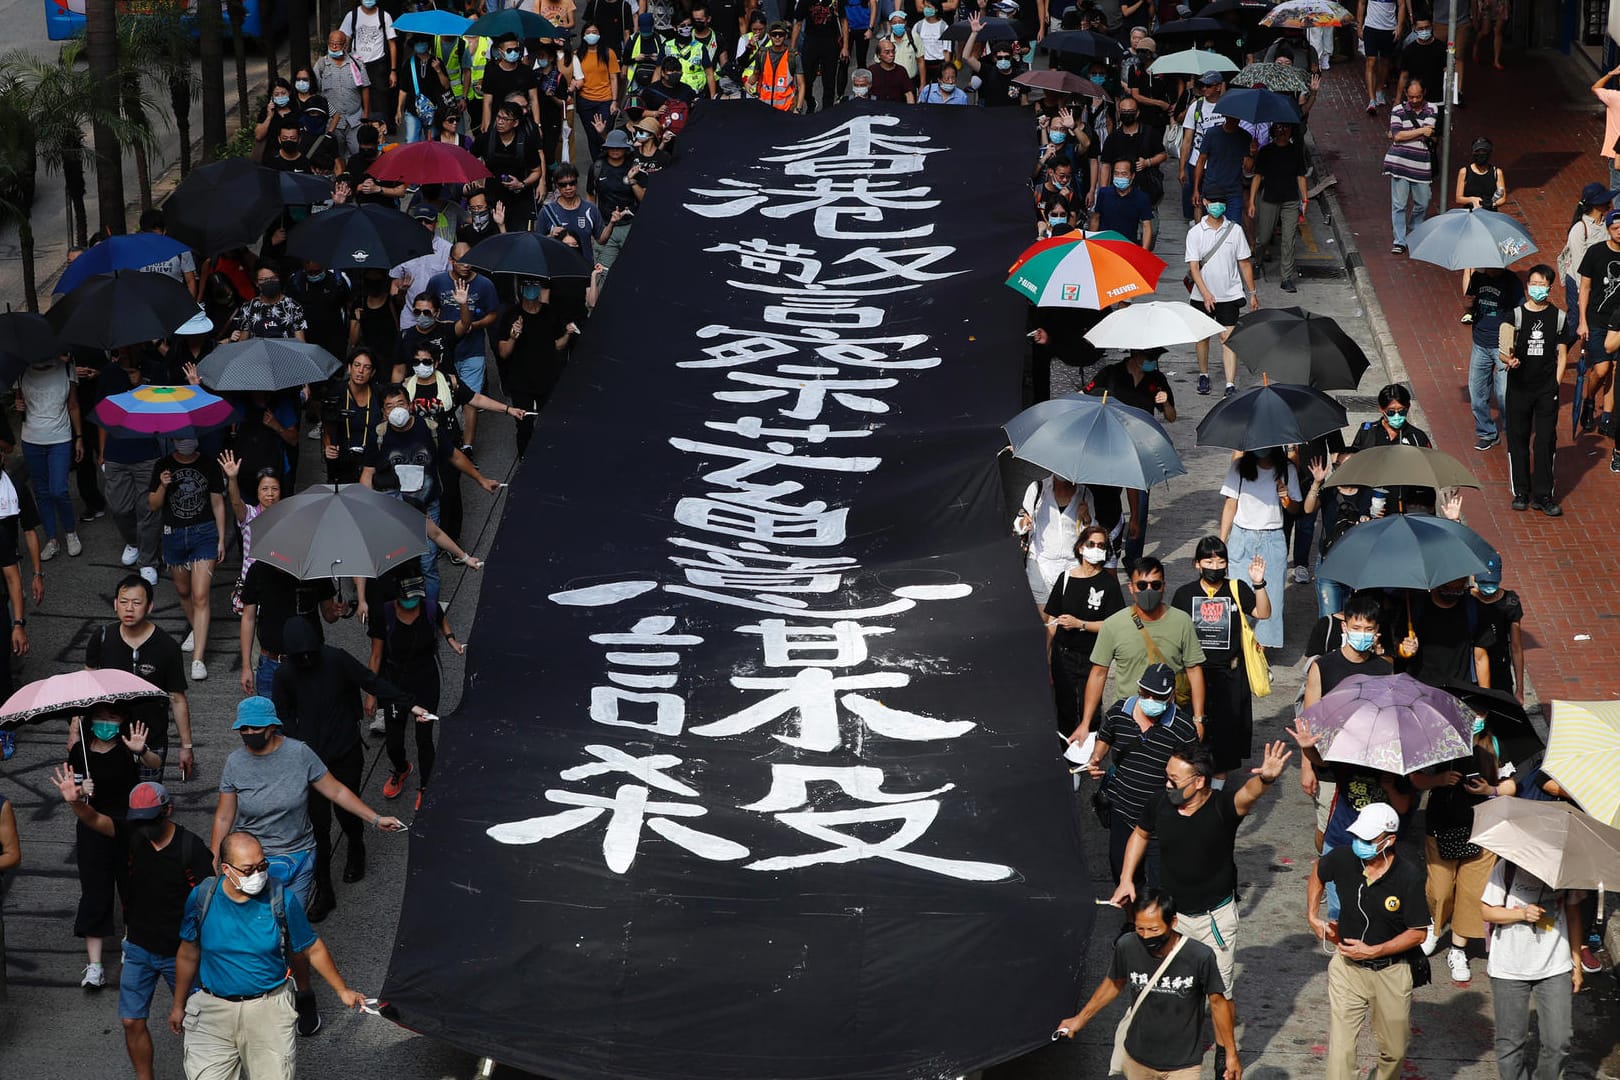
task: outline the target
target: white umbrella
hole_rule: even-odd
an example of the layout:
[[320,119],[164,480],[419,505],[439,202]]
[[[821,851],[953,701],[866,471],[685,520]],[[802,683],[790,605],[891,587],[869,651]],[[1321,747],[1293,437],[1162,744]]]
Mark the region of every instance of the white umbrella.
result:
[[1620,831],[1603,824],[1570,803],[1559,801],[1536,801],[1514,798],[1498,798],[1476,805],[1470,841],[1529,872],[1554,889],[1595,889],[1598,893],[1600,919],[1604,886],[1620,881]]
[[1112,311],[1084,335],[1087,341],[1100,348],[1133,349],[1159,348],[1195,343],[1219,334],[1224,328],[1207,314],[1184,302],[1151,301],[1124,305]]

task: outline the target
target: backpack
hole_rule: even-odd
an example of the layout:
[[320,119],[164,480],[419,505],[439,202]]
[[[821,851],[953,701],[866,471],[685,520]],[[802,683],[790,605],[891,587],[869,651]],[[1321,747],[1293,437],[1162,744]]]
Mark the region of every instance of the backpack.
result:
[[636,34],[627,53],[632,61],[632,81],[642,86],[650,85],[656,78],[664,52],[663,41],[656,32],[651,34],[641,33]]
[[[272,912],[280,929],[283,958],[289,965],[295,951],[292,947],[286,915],[285,890],[281,882],[272,877],[267,882]],[[202,932],[212,900],[222,887],[221,878],[216,875],[206,879],[197,887],[200,891],[198,898],[198,946],[202,941]]]
[[[1514,330],[1513,352],[1516,356],[1519,345],[1518,338],[1519,332],[1522,328],[1522,313],[1525,305],[1519,304],[1513,309],[1510,320]],[[1566,320],[1566,314],[1562,309],[1558,309],[1554,341],[1551,343],[1555,350],[1558,345],[1565,344]]]

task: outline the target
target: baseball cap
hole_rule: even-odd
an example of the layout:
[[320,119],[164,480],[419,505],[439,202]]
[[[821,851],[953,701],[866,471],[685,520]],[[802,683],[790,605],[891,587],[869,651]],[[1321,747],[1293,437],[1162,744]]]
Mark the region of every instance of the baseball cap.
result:
[[399,596],[404,599],[414,598],[425,599],[427,594],[425,579],[418,575],[402,578],[399,584]]
[[135,786],[130,793],[126,819],[131,821],[150,820],[160,818],[171,803],[170,795],[162,784],[154,782],[144,782]]
[[438,212],[436,208],[424,202],[418,202],[412,208],[410,214],[413,219],[420,221],[437,221]]
[[1620,194],[1620,192],[1612,191],[1604,184],[1599,182],[1587,183],[1582,190],[1580,200],[1583,205],[1592,207],[1604,205],[1611,203],[1616,194]]
[[262,696],[254,696],[243,699],[237,706],[237,717],[232,726],[233,730],[251,727],[281,726],[281,722],[270,699]]
[[1611,225],[1620,220],[1620,210],[1611,210],[1604,217],[1605,225]]
[[652,13],[649,12],[638,15],[638,28],[640,32],[647,33],[654,31],[655,20]]
[[1199,81],[1202,86],[1208,87],[1222,85],[1225,80],[1223,74],[1217,71],[1211,71],[1205,73],[1200,77]]
[[1151,664],[1144,672],[1139,681],[1139,689],[1158,697],[1162,697],[1171,693],[1175,685],[1175,673],[1167,664]]
[[1485,570],[1474,575],[1476,583],[1487,584],[1500,584],[1502,577],[1502,565],[1500,555],[1492,554],[1486,561],[1486,566]]
[[615,129],[607,135],[602,144],[604,148],[632,149],[632,143],[623,129]]
[[1399,818],[1392,806],[1383,802],[1374,802],[1363,808],[1348,830],[1353,836],[1369,842],[1386,833],[1398,832],[1399,826]]
[[767,29],[767,33],[775,33],[779,31],[785,33],[791,33],[791,26],[786,22],[779,20],[770,24]]

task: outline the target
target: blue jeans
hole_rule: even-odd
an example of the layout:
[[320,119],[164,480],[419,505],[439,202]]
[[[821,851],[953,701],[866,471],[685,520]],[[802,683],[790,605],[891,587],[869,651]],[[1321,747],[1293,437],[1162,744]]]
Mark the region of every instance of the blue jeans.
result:
[[[1263,558],[1268,576],[1274,575],[1279,582],[1286,572],[1288,547],[1283,528],[1252,530],[1233,525],[1228,538],[1229,566],[1246,569],[1254,555],[1258,554]],[[1274,648],[1283,646],[1283,603],[1273,602],[1271,616],[1262,620],[1253,620],[1252,629],[1259,645]]]
[[[1407,242],[1409,227],[1417,225],[1425,219],[1431,196],[1432,183],[1412,181],[1391,176],[1393,243],[1404,246]],[[1413,203],[1408,223],[1408,201]]]
[[[1615,169],[1614,159],[1609,157],[1609,170],[1608,174],[1609,180],[1609,189],[1612,190],[1620,191],[1620,170]],[[1618,196],[1611,202],[1611,208],[1620,209],[1620,196]]]
[[1317,518],[1317,512],[1308,513],[1302,513],[1285,518],[1285,528],[1291,530],[1292,565],[1309,568],[1311,564],[1311,546],[1315,537]]
[[605,134],[598,134],[593,124],[594,117],[601,116],[607,126],[607,130],[611,130],[613,125],[612,101],[593,101],[580,94],[576,94],[575,101],[578,118],[586,136],[590,160],[594,161],[601,153],[601,145],[605,138]]
[[[437,564],[439,549],[436,544],[429,542],[427,552],[419,558],[427,599],[433,603],[437,603],[440,593],[440,579]],[[423,512],[436,525],[441,522],[441,503],[435,499]]]
[[[1569,1057],[1569,1046],[1572,1035],[1572,983],[1569,973],[1562,973],[1535,980],[1510,979],[1491,977],[1495,1023],[1495,1045],[1500,1076],[1506,1080],[1528,1080],[1532,1076],[1543,1079],[1562,1076]],[[1528,1057],[1529,1016],[1532,999],[1538,1020],[1539,1054],[1535,1062]]]
[[273,678],[281,663],[261,653],[255,668],[255,693],[259,696],[268,698],[272,696]]
[[401,130],[402,142],[406,144],[422,141],[424,137],[424,126],[421,121],[413,112],[407,110],[403,112]]
[[29,469],[43,526],[48,540],[55,540],[59,535],[76,533],[76,525],[73,506],[69,490],[69,477],[73,467],[73,441],[51,444],[22,443],[23,453]]
[[1316,583],[1319,617],[1328,617],[1341,611],[1351,592],[1349,588],[1341,584],[1318,577]]
[[121,1020],[144,1020],[148,1018],[159,976],[166,982],[172,992],[175,986],[176,958],[172,956],[161,956],[126,940],[122,944],[123,959],[121,967],[118,1000],[118,1012]]
[[285,889],[297,897],[301,904],[307,907],[313,892],[316,863],[316,849],[310,848],[295,852],[266,856],[270,876],[280,882]]
[[[1124,547],[1125,564],[1127,568],[1137,559],[1141,558],[1144,552],[1147,534],[1148,515],[1150,503],[1150,491],[1141,491],[1139,514],[1141,528],[1136,539],[1130,539],[1127,531]],[[1125,512],[1129,511],[1128,499],[1123,500]]]
[[1480,346],[1476,343],[1471,346],[1468,381],[1470,398],[1477,438],[1494,440],[1500,437],[1500,428],[1493,420],[1490,407],[1490,396],[1494,390],[1498,411],[1505,422],[1506,367],[1500,361],[1497,348]]

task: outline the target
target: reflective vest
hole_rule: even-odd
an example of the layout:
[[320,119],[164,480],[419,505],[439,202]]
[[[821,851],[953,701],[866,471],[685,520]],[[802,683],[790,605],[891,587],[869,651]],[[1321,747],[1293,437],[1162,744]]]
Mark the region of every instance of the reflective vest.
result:
[[777,109],[789,112],[794,106],[796,89],[792,71],[792,54],[790,49],[785,49],[774,61],[769,50],[763,51],[760,58],[759,99]]
[[628,57],[632,81],[643,88],[656,80],[659,61],[664,53],[663,40],[656,34],[645,34],[639,33],[634,37]]
[[[492,47],[491,38],[439,39],[446,42],[455,42],[448,47],[448,55],[440,55],[451,82],[452,93],[457,97],[476,101],[482,98],[481,84]],[[464,90],[461,77],[464,66],[470,68],[471,76],[470,88]]]
[[694,40],[683,46],[672,42],[666,46],[666,54],[679,60],[682,66],[680,80],[688,87],[701,95],[707,92],[707,77],[703,61],[706,50],[702,43]]

